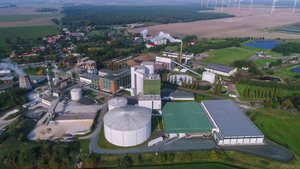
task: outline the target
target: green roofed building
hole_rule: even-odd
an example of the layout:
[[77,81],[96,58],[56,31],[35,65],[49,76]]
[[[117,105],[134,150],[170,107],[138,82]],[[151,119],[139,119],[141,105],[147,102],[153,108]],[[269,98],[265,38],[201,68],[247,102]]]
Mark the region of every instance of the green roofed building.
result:
[[180,133],[190,134],[205,133],[212,133],[213,128],[210,122],[205,113],[197,102],[180,102],[182,103],[174,102],[168,102],[163,108],[162,110],[163,114],[163,120],[165,128],[165,133],[171,134]]

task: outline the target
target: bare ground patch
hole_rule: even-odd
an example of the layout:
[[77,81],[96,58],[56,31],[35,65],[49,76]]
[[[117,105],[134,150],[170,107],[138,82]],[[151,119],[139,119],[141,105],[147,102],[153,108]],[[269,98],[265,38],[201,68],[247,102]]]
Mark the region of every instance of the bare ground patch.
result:
[[55,17],[51,18],[47,17],[48,18],[34,18],[29,21],[12,22],[0,22],[0,28],[13,27],[22,27],[37,26],[41,26],[56,25],[50,20],[55,18],[58,19],[62,18],[60,17]]
[[[291,24],[293,23],[300,22],[300,13],[291,14],[292,9],[276,9],[272,16],[270,13],[270,9],[264,8],[254,8],[251,10],[247,8],[243,8],[239,11],[233,8],[228,9],[224,9],[224,12],[238,16],[234,18],[217,19],[215,20],[199,21],[186,23],[164,24],[155,26],[147,27],[151,35],[156,35],[160,31],[169,32],[172,36],[176,36],[182,38],[187,35],[197,35],[198,38],[205,37],[209,38],[214,37],[247,37],[245,36],[254,37],[264,37],[267,39],[273,39],[277,37],[288,39],[293,39],[300,38],[299,35],[276,33],[267,33],[258,30],[267,27],[273,27]],[[130,30],[131,32],[138,33],[146,28],[139,28],[137,29]],[[220,12],[218,8],[217,10],[211,12]]]

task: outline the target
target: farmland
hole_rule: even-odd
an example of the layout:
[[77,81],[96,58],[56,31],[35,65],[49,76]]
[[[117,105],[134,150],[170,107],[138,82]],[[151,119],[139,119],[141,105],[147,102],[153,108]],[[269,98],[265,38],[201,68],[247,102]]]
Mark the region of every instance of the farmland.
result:
[[56,33],[56,26],[36,26],[32,27],[23,27],[5,28],[0,28],[0,46],[1,44],[3,45],[6,38],[11,39],[17,38],[18,37],[26,39],[30,38],[34,38],[41,37],[54,34]]
[[[299,15],[290,13],[292,9],[287,8],[281,9],[276,9],[276,13],[272,15],[269,14],[269,8],[254,8],[251,10],[247,8],[243,8],[239,11],[233,8],[229,9],[224,9],[225,13],[236,15],[236,18],[228,18],[212,20],[191,22],[185,23],[165,24],[148,27],[149,33],[152,35],[156,35],[160,31],[169,32],[172,36],[176,36],[182,38],[188,35],[195,35],[199,37],[208,37],[206,38],[216,37],[265,37],[265,39],[273,39],[279,37],[286,39],[296,39],[300,37],[299,35],[288,34],[278,33],[269,33],[260,31],[258,30],[267,27],[273,27],[291,24],[297,22]],[[146,28],[139,28],[131,30],[132,32],[137,33],[141,31]],[[216,10],[219,12],[220,8]]]
[[237,60],[247,60],[251,58],[251,57],[255,52],[238,48],[225,48],[227,49],[223,49],[207,52],[213,57],[209,57],[201,60],[203,62],[210,63],[214,63],[219,64],[228,65],[234,61]]
[[25,21],[29,21],[34,18],[51,18],[62,17],[65,15],[61,14],[46,14],[44,15],[0,15],[0,22],[14,22]]

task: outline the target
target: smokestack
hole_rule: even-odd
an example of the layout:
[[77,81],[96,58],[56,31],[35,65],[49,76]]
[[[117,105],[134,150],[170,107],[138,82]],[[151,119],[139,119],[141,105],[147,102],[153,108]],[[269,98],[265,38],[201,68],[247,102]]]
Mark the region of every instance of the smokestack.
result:
[[20,76],[19,79],[19,87],[27,90],[31,90],[33,87],[32,83],[29,77],[29,75],[25,75],[27,76]]

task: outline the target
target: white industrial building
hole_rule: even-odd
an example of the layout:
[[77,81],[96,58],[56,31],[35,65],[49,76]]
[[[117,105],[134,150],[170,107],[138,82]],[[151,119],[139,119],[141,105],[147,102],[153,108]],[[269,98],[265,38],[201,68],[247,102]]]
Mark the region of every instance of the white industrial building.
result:
[[71,93],[71,98],[72,100],[77,101],[81,99],[82,97],[82,92],[80,88],[75,88],[70,91]]
[[151,110],[151,111],[154,110],[160,110],[161,108],[161,104],[162,104],[161,100],[161,96],[159,95],[147,95],[139,94],[138,103],[139,106],[141,107],[145,107]]
[[139,94],[140,93],[144,93],[143,89],[144,83],[143,85],[144,79],[144,75],[154,74],[154,63],[152,62],[142,62],[141,65],[136,65],[138,66],[131,67],[131,87],[132,91],[131,95],[135,96]]
[[57,97],[50,96],[43,98],[42,99],[42,103],[47,104],[45,105],[51,106],[56,105],[54,104],[58,101],[56,100],[60,98]]
[[202,108],[209,119],[212,126],[213,127],[214,137],[218,145],[239,144],[262,144],[264,140],[264,135],[243,112],[239,108],[232,100],[205,100],[200,103],[201,108]]
[[171,70],[172,67],[171,66],[172,60],[169,58],[156,56],[155,67],[156,70],[164,68],[164,69]]
[[123,97],[117,97],[110,99],[108,102],[108,107],[109,111],[115,109],[115,108],[126,107],[128,103],[127,99]]
[[210,72],[224,76],[230,76],[237,72],[237,68],[234,68],[222,65],[215,64],[211,64],[205,67],[206,72],[207,71]]
[[104,130],[105,138],[111,143],[118,146],[124,147],[128,147],[138,145],[146,141],[150,137],[151,133],[151,113],[148,109],[140,107],[131,106],[129,107],[123,107],[114,109],[106,113],[103,119],[104,123]]
[[195,98],[194,93],[190,92],[172,92],[168,95],[163,96],[162,100],[163,99],[164,100],[169,100],[180,101],[184,100],[188,101],[192,101],[196,99]]
[[212,84],[214,84],[215,80],[215,74],[207,71],[206,71],[204,72],[203,72],[202,76],[202,80],[204,80],[210,82]]
[[[169,50],[165,50],[162,52],[162,56],[174,58],[177,58],[180,52],[178,51]],[[191,59],[195,56],[194,55],[193,53],[182,53],[182,59],[190,60]]]

